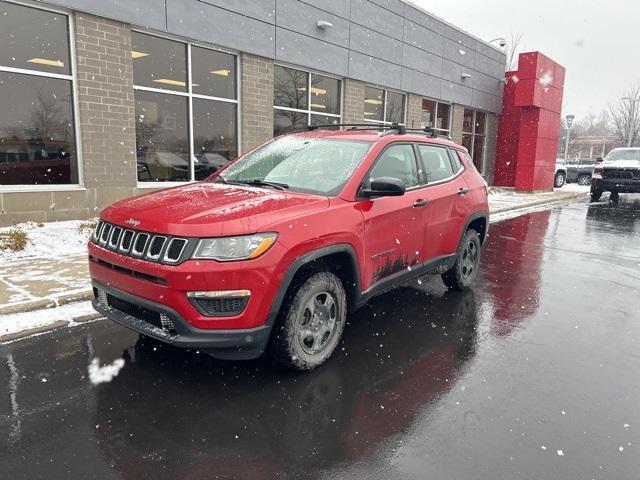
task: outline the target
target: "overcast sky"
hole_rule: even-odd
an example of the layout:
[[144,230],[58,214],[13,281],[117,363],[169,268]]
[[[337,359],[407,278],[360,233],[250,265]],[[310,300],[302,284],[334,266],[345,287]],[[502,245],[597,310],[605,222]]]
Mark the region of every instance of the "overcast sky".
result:
[[533,1],[479,0],[411,0],[416,4],[437,16],[478,37],[487,40],[497,37],[509,38],[511,33],[521,33],[523,37],[522,45],[523,51],[540,51],[567,68],[564,98],[564,113],[574,113],[580,118],[590,111],[597,114],[610,103],[616,101],[632,83],[640,81],[640,0],[611,0],[605,1],[583,0],[539,0]]

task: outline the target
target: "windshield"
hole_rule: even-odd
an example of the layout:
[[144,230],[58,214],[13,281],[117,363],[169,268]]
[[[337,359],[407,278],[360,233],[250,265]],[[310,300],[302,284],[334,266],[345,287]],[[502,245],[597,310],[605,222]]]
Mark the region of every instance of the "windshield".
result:
[[640,160],[640,149],[616,149],[618,150],[613,150],[607,155],[606,160],[611,161]]
[[270,183],[282,186],[292,191],[332,196],[339,193],[369,150],[371,143],[358,141],[313,139],[285,137],[274,141],[238,160],[214,180],[232,183]]

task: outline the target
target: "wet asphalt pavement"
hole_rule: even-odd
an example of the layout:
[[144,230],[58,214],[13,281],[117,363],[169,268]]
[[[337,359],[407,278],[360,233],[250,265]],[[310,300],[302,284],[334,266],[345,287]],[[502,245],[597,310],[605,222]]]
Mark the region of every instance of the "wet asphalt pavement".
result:
[[[461,294],[446,293],[438,277],[425,277],[421,283],[388,293],[350,317],[340,351],[324,366],[306,375],[281,371],[263,360],[241,363],[220,362],[198,353],[181,351],[140,340],[136,334],[104,320],[0,347],[0,478],[201,479],[343,478],[402,479],[636,479],[640,477],[640,197],[626,195],[617,208],[582,203],[530,214],[492,225],[481,277],[472,291]],[[126,365],[112,382],[93,386],[87,378],[87,366],[95,356],[105,363],[123,357]]]

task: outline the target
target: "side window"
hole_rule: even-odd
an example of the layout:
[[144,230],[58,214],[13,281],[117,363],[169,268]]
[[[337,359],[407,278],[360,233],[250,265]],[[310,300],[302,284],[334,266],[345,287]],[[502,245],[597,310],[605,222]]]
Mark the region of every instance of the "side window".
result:
[[423,160],[427,181],[428,184],[440,181],[453,176],[453,168],[446,148],[423,144],[418,146],[421,155]]
[[458,158],[465,167],[473,170],[477,170],[471,159],[469,155],[461,151],[456,150]]
[[448,150],[453,169],[454,174],[459,172],[462,168],[461,160],[458,156],[455,151],[451,150]]
[[397,178],[404,181],[406,189],[418,185],[418,174],[416,161],[414,151],[412,145],[408,144],[400,144],[388,147],[377,160],[375,165],[371,171],[369,177],[371,179],[382,177],[390,177]]

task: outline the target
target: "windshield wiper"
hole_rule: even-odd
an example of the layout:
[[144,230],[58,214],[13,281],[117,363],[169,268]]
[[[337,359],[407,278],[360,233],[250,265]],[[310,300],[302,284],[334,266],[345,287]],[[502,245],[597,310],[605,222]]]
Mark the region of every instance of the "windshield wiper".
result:
[[260,179],[254,179],[234,180],[224,179],[226,183],[256,186],[267,186],[281,190],[289,189],[289,185],[284,183],[277,182],[267,181]]

